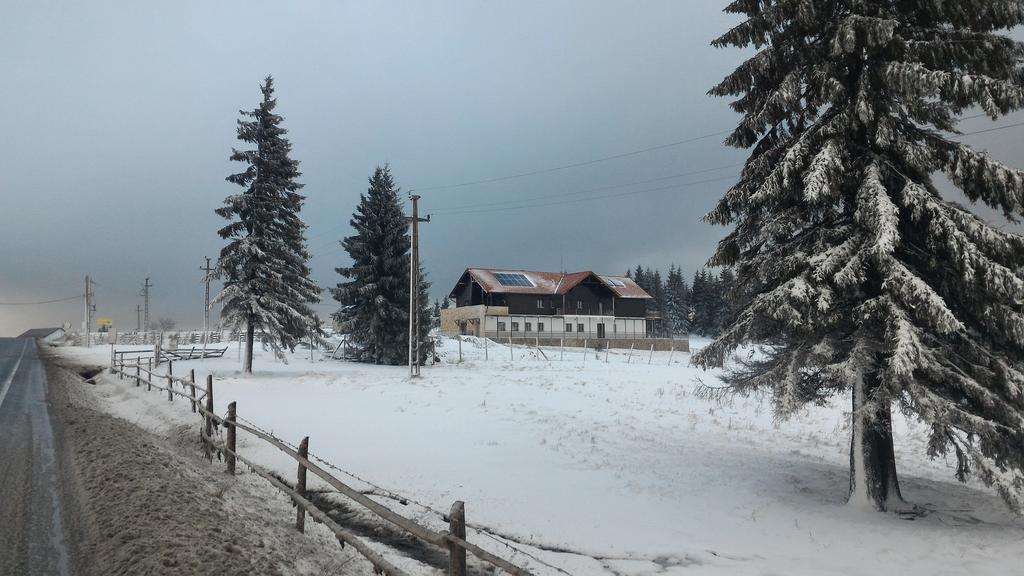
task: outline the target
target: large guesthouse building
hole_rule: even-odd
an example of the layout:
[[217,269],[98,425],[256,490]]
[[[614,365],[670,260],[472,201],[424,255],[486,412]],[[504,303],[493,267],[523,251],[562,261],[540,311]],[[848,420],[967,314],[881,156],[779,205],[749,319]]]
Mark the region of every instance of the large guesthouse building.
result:
[[630,341],[648,338],[647,301],[652,298],[629,277],[600,275],[590,271],[566,273],[476,268],[467,268],[447,297],[455,302],[455,307],[442,310],[441,329],[445,335],[472,335],[503,340],[508,339],[606,341],[613,347],[616,341]]

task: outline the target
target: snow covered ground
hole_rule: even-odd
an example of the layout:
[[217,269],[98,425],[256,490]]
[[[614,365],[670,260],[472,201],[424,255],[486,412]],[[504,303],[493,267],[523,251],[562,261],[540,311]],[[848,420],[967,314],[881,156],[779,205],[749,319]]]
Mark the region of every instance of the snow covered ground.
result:
[[[925,427],[897,416],[895,434],[904,497],[931,512],[913,521],[844,506],[848,483],[847,399],[838,399],[832,406],[809,409],[787,422],[774,422],[768,399],[735,398],[725,404],[695,397],[697,383],[717,384],[715,375],[689,367],[689,354],[635,352],[628,364],[625,350],[584,358],[580,350],[544,349],[544,355],[517,346],[510,361],[509,348],[491,343],[487,361],[480,341],[463,341],[464,362],[458,364],[457,341],[445,339],[442,364],[424,368],[422,378],[411,382],[404,367],[383,367],[329,360],[310,361],[308,351],[298,351],[286,366],[261,352],[253,376],[243,377],[233,344],[225,358],[179,363],[176,374],[193,367],[199,377],[214,373],[217,411],[223,414],[229,401],[237,401],[239,415],[295,443],[310,435],[310,451],[343,469],[443,512],[457,499],[466,501],[467,521],[523,543],[513,545],[572,575],[735,574],[1017,574],[1024,559],[1024,521],[1008,512],[995,494],[978,485],[960,485],[953,478],[952,463],[924,457]],[[194,419],[185,402],[171,403],[107,377],[97,386],[111,411],[152,428],[169,427]],[[471,529],[470,539],[544,576],[562,573]],[[260,442],[242,440],[241,450],[291,478],[295,463]],[[428,509],[380,498],[402,513],[441,528],[440,519]],[[110,349],[67,349],[63,353],[106,363]]]

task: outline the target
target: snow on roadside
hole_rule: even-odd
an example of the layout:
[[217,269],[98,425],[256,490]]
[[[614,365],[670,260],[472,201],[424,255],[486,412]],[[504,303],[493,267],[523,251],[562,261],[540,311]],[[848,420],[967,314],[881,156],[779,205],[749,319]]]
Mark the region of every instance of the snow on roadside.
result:
[[[261,353],[254,376],[244,378],[231,348],[226,358],[183,363],[200,375],[215,374],[217,411],[223,413],[229,401],[237,400],[239,415],[293,442],[310,435],[310,451],[349,471],[445,512],[455,499],[466,500],[468,520],[532,545],[527,551],[573,574],[862,574],[891,572],[895,565],[905,574],[1011,573],[1024,553],[1024,523],[1010,514],[990,490],[955,483],[950,463],[924,457],[925,428],[897,417],[897,453],[905,497],[934,511],[915,522],[845,507],[849,441],[844,402],[806,410],[788,422],[775,423],[767,400],[739,397],[723,404],[696,397],[697,381],[715,385],[715,375],[690,368],[687,354],[656,353],[615,351],[585,357],[580,350],[533,350],[516,347],[510,361],[508,347],[490,343],[485,361],[481,340],[462,342],[464,362],[458,363],[457,342],[445,339],[442,364],[424,369],[422,379],[410,382],[405,368],[308,359],[308,352],[297,352],[286,366]],[[109,410],[152,428],[170,427],[193,418],[184,402],[168,403],[108,377],[100,384]],[[293,461],[260,442],[245,441],[241,450],[289,477],[295,473]],[[471,539],[544,575],[555,571],[471,532]],[[440,520],[426,510],[382,501],[439,528]],[[91,352],[98,362],[105,362],[110,349]],[[71,355],[91,354],[78,349],[64,349]],[[544,551],[569,549],[580,554]]]

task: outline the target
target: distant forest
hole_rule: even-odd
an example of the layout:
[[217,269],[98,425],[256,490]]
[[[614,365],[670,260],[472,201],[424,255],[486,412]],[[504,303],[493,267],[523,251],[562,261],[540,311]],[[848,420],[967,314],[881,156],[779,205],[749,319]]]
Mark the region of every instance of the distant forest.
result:
[[631,278],[654,298],[648,302],[648,315],[660,318],[661,322],[655,325],[656,336],[694,334],[704,336],[716,336],[729,315],[728,295],[732,290],[735,280],[734,274],[730,268],[725,268],[718,274],[706,268],[695,273],[692,282],[688,283],[681,268],[672,265],[664,276],[660,270],[637,266],[634,270],[626,271],[626,276]]

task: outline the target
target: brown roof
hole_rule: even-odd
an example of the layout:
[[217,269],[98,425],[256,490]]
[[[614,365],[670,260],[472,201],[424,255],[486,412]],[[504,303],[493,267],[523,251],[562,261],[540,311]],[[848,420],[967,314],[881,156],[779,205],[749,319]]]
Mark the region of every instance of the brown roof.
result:
[[[464,274],[468,274],[488,293],[499,293],[553,295],[563,295],[585,280],[592,277],[608,288],[620,298],[632,298],[651,299],[649,295],[630,278],[619,276],[603,276],[590,271],[585,271],[568,273],[502,269],[468,268]],[[500,283],[496,275],[504,273],[511,274],[523,274],[533,286],[507,286]],[[613,280],[623,285],[618,286]]]

